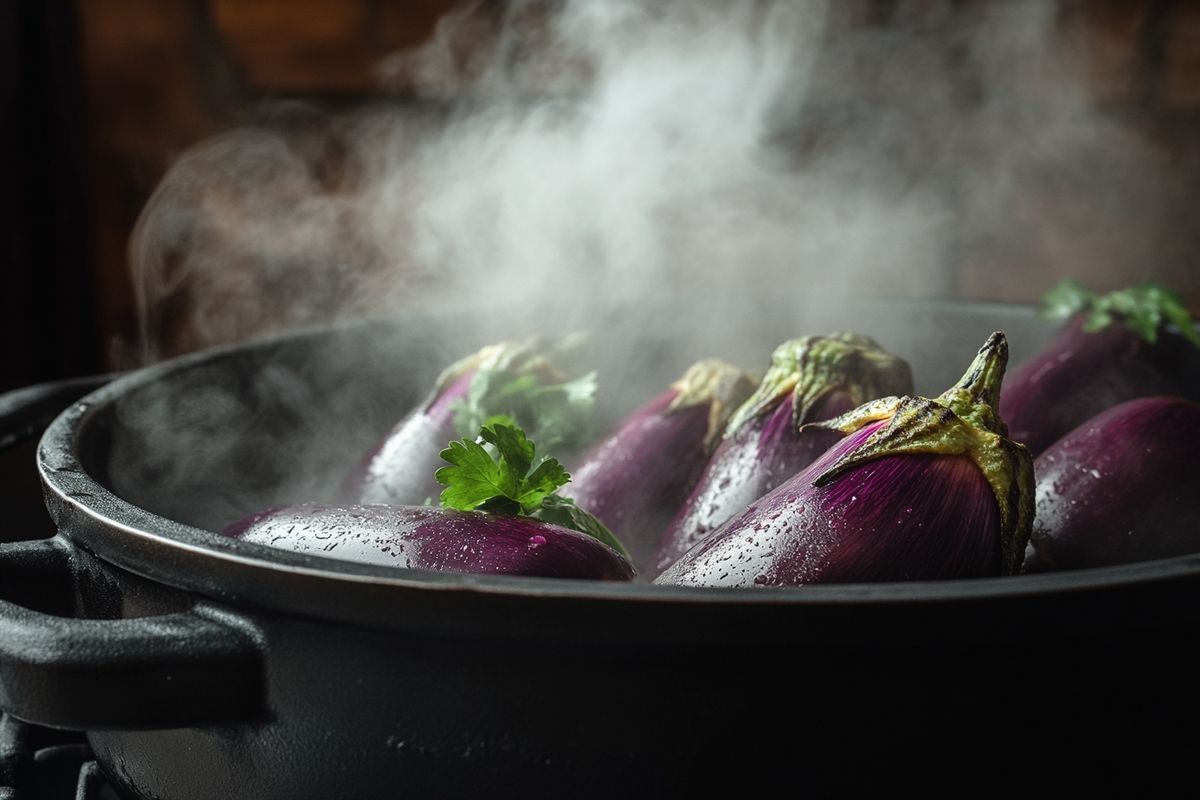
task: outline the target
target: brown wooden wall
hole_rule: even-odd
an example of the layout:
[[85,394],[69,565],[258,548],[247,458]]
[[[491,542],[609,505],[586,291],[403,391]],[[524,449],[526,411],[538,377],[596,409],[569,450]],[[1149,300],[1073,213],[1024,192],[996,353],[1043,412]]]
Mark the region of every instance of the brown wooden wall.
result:
[[[349,106],[379,92],[377,66],[390,52],[422,42],[452,4],[446,0],[78,0],[84,83],[87,98],[91,261],[98,295],[98,324],[110,362],[121,362],[136,328],[126,249],[135,220],[167,168],[190,146],[241,121],[254,103],[265,98],[300,97]],[[1109,267],[1092,250],[1076,248],[1070,208],[1089,199],[1072,195],[1070,186],[1048,185],[1041,199],[1046,224],[1014,266],[1029,273],[1020,280],[986,260],[962,263],[949,288],[960,296],[1029,301],[1054,278],[1070,276],[1086,268],[1100,287],[1154,278],[1181,288],[1192,306],[1200,306],[1197,205],[1200,195],[1200,3],[1165,0],[1073,0],[1065,4],[1061,24],[1076,28],[1086,45],[1089,89],[1099,106],[1145,136],[1168,166],[1162,204],[1150,224],[1166,243],[1152,265]],[[1128,214],[1141,213],[1133,199]]]
[[192,145],[244,121],[249,109],[263,100],[294,97],[335,104],[353,104],[370,98],[380,85],[376,67],[389,53],[421,43],[452,4],[444,0],[93,0],[78,0],[90,128],[92,238],[101,330],[110,364],[123,365],[132,358],[127,351],[136,334],[136,308],[128,270],[128,242],[136,220],[167,168]]

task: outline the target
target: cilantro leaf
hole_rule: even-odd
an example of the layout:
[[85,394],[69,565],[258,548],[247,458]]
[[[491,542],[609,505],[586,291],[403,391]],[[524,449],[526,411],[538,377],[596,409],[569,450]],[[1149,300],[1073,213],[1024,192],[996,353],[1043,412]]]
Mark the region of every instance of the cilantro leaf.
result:
[[[441,506],[462,510],[480,510],[526,516],[572,529],[598,539],[628,558],[628,553],[621,543],[601,521],[566,497],[556,494],[555,490],[569,482],[570,476],[562,464],[552,457],[544,457],[535,465],[536,446],[519,426],[497,421],[481,427],[477,440],[465,439],[453,442],[440,454],[450,465],[436,470],[435,479],[445,486],[441,494]],[[494,456],[481,442],[491,446],[495,452]]]

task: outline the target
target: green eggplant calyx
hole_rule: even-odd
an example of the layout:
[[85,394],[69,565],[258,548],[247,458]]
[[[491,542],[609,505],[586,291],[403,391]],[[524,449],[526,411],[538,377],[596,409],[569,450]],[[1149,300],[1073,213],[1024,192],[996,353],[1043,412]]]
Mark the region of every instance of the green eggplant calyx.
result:
[[1006,434],[1007,430],[1000,418],[998,407],[1002,383],[1008,360],[1007,340],[1002,331],[993,332],[978,352],[965,373],[955,385],[944,392],[933,401],[952,411],[960,418],[981,429],[1000,434]]
[[708,427],[705,438],[705,448],[711,448],[726,425],[731,414],[753,391],[755,383],[749,374],[739,368],[720,359],[712,358],[701,360],[693,364],[671,387],[676,393],[666,412],[673,413],[696,406],[707,405],[709,410]]
[[907,362],[882,349],[872,338],[852,332],[837,332],[824,336],[804,336],[784,342],[773,351],[770,366],[752,395],[733,414],[723,435],[731,436],[751,421],[768,413],[784,397],[792,395],[792,422],[796,429],[809,422],[815,406],[823,397],[836,390],[844,390],[854,404],[861,404],[883,395],[902,394],[912,391],[911,371]]
[[909,396],[883,398],[816,426],[849,434],[877,421],[883,423],[856,448],[842,456],[813,482],[820,487],[866,462],[886,456],[922,453],[969,457],[980,470],[991,489],[999,507],[1001,564],[1004,574],[1015,574],[1020,566],[1033,522],[1033,480],[1032,457],[1025,447],[1006,438],[1006,431],[995,410],[1007,354],[1003,334],[998,332],[991,336],[959,383],[935,399]]

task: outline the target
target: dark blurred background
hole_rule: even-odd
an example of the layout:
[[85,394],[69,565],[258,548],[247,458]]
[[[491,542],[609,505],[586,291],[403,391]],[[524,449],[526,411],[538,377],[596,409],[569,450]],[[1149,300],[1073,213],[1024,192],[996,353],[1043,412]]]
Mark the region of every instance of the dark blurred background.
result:
[[[193,144],[249,119],[265,101],[296,99],[335,109],[406,92],[402,83],[381,90],[377,66],[388,55],[426,40],[453,4],[447,0],[79,0],[75,3],[12,0],[0,5],[0,113],[4,161],[2,246],[5,266],[0,274],[0,390],[123,366],[137,331],[137,312],[128,269],[128,244],[137,217],[170,164]],[[1077,32],[1084,45],[1088,88],[1097,107],[1133,126],[1167,158],[1173,179],[1159,226],[1166,243],[1153,262],[1135,271],[1101,263],[1087,265],[1093,286],[1106,289],[1151,277],[1179,288],[1193,309],[1200,305],[1197,263],[1200,159],[1200,3],[1177,0],[1067,0],[1055,23]],[[1069,260],[1071,231],[1048,224],[1003,280],[989,264],[963,263],[946,289],[953,296],[1030,302],[1055,281],[1080,269]],[[1089,202],[1062,183],[1053,183],[1039,201],[1058,210]],[[892,3],[862,2],[862,24],[887,24]],[[1147,212],[1131,202],[1130,217]],[[499,4],[481,3],[485,15]]]
[[[389,55],[427,42],[444,16],[459,6],[447,0],[8,0],[0,4],[0,154],[2,164],[0,234],[0,392],[45,381],[117,370],[135,363],[139,321],[129,250],[134,228],[156,187],[181,155],[217,134],[271,114],[271,125],[320,127],[321,115],[377,103],[415,103],[412,88],[401,79],[381,80],[379,67]],[[1153,278],[1178,289],[1194,311],[1200,309],[1200,219],[1200,2],[1180,0],[1060,0],[1054,22],[1079,51],[1088,103],[1131,135],[1141,152],[1089,154],[1078,160],[1122,175],[1140,169],[1148,147],[1157,161],[1149,182],[1156,197],[1093,196],[1107,178],[1078,174],[1077,163],[1023,184],[1022,208],[1004,210],[1019,221],[1022,241],[991,242],[985,257],[963,258],[938,285],[942,296],[1030,303],[1061,278],[1087,276],[1090,287],[1101,291]],[[31,440],[0,458],[0,501],[9,521],[0,538],[17,539],[53,533],[41,506]],[[939,12],[971,6],[971,0],[839,0],[835,8],[845,25],[887,28],[902,14],[940,19]],[[167,353],[185,351],[196,342],[167,308],[160,309],[156,323]],[[473,3],[480,37],[505,9],[500,0]],[[1130,235],[1123,256],[1103,257],[1113,232],[1095,236],[1097,226],[1120,229],[1127,224]],[[1137,257],[1148,234],[1156,245],[1144,260]]]

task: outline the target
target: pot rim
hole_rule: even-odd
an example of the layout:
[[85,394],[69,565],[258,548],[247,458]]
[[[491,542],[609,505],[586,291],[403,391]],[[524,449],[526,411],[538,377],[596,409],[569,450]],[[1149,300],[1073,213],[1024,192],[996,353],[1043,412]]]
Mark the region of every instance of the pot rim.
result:
[[[476,575],[400,569],[303,554],[236,540],[155,514],[117,496],[86,471],[80,457],[79,444],[93,419],[135,389],[248,349],[329,334],[362,321],[310,327],[182,355],[122,375],[79,400],[56,417],[39,441],[37,464],[50,514],[62,535],[115,566],[154,581],[210,597],[314,616],[410,626],[420,614],[437,612],[448,600],[506,608],[505,602],[542,597],[582,606],[683,608],[840,607],[860,610],[883,606],[998,603],[1057,595],[1120,591],[1135,587],[1200,579],[1200,554],[1084,570],[978,579],[806,585],[802,587],[725,588],[672,586],[574,579]],[[960,308],[1012,308],[1013,304],[959,303]]]

